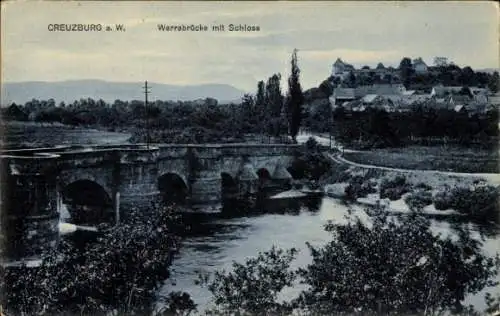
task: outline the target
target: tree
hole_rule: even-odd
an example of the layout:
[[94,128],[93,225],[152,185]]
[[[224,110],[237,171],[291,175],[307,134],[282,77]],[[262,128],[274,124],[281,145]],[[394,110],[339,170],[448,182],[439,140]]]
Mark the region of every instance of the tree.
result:
[[282,123],[283,119],[282,115],[284,99],[281,90],[280,82],[281,78],[281,74],[275,74],[269,78],[266,87],[265,102],[268,108],[266,113],[269,113],[267,122],[266,122],[268,133],[277,137],[281,135],[282,128],[285,124]]
[[266,85],[266,92],[265,96],[266,102],[269,107],[269,110],[272,117],[280,117],[283,107],[283,97],[280,84],[281,78],[281,74],[275,74],[269,78]]
[[265,84],[262,80],[258,82],[257,88],[257,92],[255,98],[255,103],[256,111],[258,112],[259,118],[263,118],[265,111],[266,103],[265,105],[266,100],[266,97]]
[[254,107],[255,101],[252,95],[250,94],[245,94],[242,99],[241,110],[239,114],[239,117],[240,127],[244,127],[244,129],[248,129],[252,123],[258,123],[254,121]]
[[477,84],[477,80],[476,79],[475,74],[471,67],[467,66],[462,69],[460,74],[458,78],[461,85],[471,86],[475,86]]
[[314,262],[301,272],[307,283],[312,286],[301,295],[301,304],[317,314],[403,314],[438,314],[443,311],[460,312],[465,307],[461,304],[468,292],[473,293],[493,284],[492,279],[497,273],[499,265],[498,257],[490,258],[481,253],[479,241],[470,238],[467,232],[459,231],[457,241],[433,235],[430,230],[430,221],[414,215],[396,222],[382,213],[376,214],[379,210],[374,209],[375,214],[371,229],[359,219],[344,225],[329,223],[325,229],[335,235],[334,239],[321,249],[309,246]]
[[318,87],[321,92],[328,98],[329,96],[333,94],[333,90],[334,90],[333,84],[329,81],[328,80],[324,80]]
[[411,75],[412,77],[414,71],[412,65],[411,59],[407,57],[404,57],[401,61],[399,67],[404,86],[408,89],[410,87],[411,79]]
[[493,92],[495,93],[499,91],[500,85],[500,81],[499,74],[496,70],[491,77],[488,84],[488,88]]
[[289,131],[290,135],[295,142],[296,140],[296,136],[300,128],[300,124],[302,119],[302,107],[304,100],[304,98],[301,85],[299,80],[300,70],[297,63],[297,49],[294,49],[291,60],[291,72],[290,76],[288,80],[288,86],[289,88],[287,102],[289,126]]
[[348,76],[345,82],[349,88],[354,88],[356,85],[356,77],[352,70]]
[[285,251],[272,247],[270,251],[259,253],[258,258],[248,258],[244,264],[233,262],[233,271],[227,273],[223,271],[215,273],[214,277],[211,281],[208,276],[200,276],[199,282],[204,285],[207,284],[209,290],[213,293],[217,309],[212,310],[210,314],[217,315],[283,315],[289,314],[292,309],[290,304],[277,302],[278,295],[284,287],[291,286],[296,274],[289,271],[290,264],[296,256],[297,250],[292,249]]
[[323,154],[320,144],[311,136],[304,145],[300,149],[295,157],[289,170],[294,179],[300,179],[319,180],[321,176],[330,170],[332,165],[331,160]]
[[[369,224],[357,218],[349,220],[347,224],[328,223],[324,229],[332,234],[331,242],[318,248],[308,245],[313,261],[308,267],[290,270],[295,250],[282,251],[274,249],[249,260],[244,264],[233,263],[233,273],[216,273],[215,278],[207,282],[221,313],[235,315],[433,315],[469,312],[462,304],[467,294],[476,293],[486,287],[498,284],[494,280],[500,266],[499,256],[489,257],[481,251],[481,242],[470,237],[468,231],[457,229],[457,239],[432,234],[429,220],[414,213],[398,219],[391,217],[380,206],[365,210],[371,218]],[[307,286],[298,297],[287,302],[277,301],[277,293],[297,280]],[[489,308],[496,306],[494,300],[490,298]]]
[[467,86],[463,86],[461,90],[457,93],[460,95],[464,95],[468,96],[472,98],[473,96],[471,92],[469,87]]
[[28,119],[28,115],[24,112],[22,108],[14,103],[12,103],[8,108],[4,109],[2,109],[2,118],[6,120],[25,121]]
[[374,145],[383,146],[395,146],[399,145],[399,140],[394,129],[390,118],[387,112],[383,109],[375,109],[367,112],[368,116],[368,122],[367,127],[369,134],[376,138],[379,142]]

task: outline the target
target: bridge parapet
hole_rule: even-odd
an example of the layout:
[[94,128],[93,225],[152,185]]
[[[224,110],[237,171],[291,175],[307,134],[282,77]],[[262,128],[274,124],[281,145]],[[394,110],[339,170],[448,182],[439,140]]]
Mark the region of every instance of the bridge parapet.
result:
[[189,149],[185,146],[176,146],[164,145],[160,145],[158,146],[159,150],[159,154],[158,158],[160,159],[177,158],[181,158],[185,157]]
[[152,163],[156,162],[160,155],[160,151],[158,147],[151,147],[149,148],[141,148],[121,150],[119,151],[120,157],[120,163],[124,164],[137,163]]
[[46,174],[54,170],[57,164],[57,160],[60,156],[55,154],[43,153],[37,153],[33,156],[18,156],[4,155],[0,156],[0,165],[10,169],[5,171],[9,174],[15,175],[19,175],[23,174],[30,175]]
[[223,156],[275,156],[292,155],[301,145],[284,145],[280,146],[263,144],[265,145],[253,145],[245,146],[241,145],[229,146],[225,146],[221,148],[221,152]]

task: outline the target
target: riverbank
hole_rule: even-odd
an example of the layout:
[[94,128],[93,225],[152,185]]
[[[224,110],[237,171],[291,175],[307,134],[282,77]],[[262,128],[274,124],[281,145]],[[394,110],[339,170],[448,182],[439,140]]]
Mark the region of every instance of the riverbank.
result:
[[346,199],[358,203],[372,206],[378,204],[386,206],[390,211],[407,213],[414,210],[431,215],[466,215],[479,219],[485,216],[491,221],[499,222],[497,207],[500,193],[500,174],[463,174],[426,170],[404,170],[373,166],[369,166],[352,163],[338,156],[329,155],[333,164],[332,171],[321,180],[326,194],[331,197]]

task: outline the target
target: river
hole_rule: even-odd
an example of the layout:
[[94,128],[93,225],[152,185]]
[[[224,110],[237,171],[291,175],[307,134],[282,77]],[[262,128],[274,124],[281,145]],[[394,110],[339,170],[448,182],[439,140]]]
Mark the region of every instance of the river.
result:
[[[309,242],[314,245],[321,245],[330,240],[330,236],[322,227],[330,220],[337,222],[346,222],[345,216],[348,215],[348,207],[337,199],[326,197],[320,200],[315,207],[307,206],[301,206],[299,210],[282,209],[276,208],[275,212],[251,216],[244,216],[229,218],[211,217],[198,219],[196,223],[192,222],[192,231],[185,236],[180,251],[176,256],[171,267],[172,277],[166,281],[160,291],[160,295],[166,295],[171,291],[183,291],[189,293],[194,301],[198,306],[198,311],[203,311],[208,307],[212,306],[212,297],[208,289],[195,284],[199,272],[208,273],[223,269],[230,270],[233,261],[243,263],[246,258],[256,256],[259,251],[269,250],[273,245],[285,249],[295,247],[299,252],[296,259],[291,267],[305,266],[312,261],[305,243]],[[489,237],[485,238],[484,247],[485,252],[492,255],[499,251],[500,237],[498,228],[493,231],[489,230]],[[486,291],[494,293],[500,293],[499,289],[491,288],[485,290],[478,294],[467,297],[466,302],[481,310],[486,307],[483,297]],[[441,233],[445,236],[454,234],[451,223],[444,220],[433,219],[431,228],[436,233]],[[282,294],[282,298],[287,299],[295,297],[302,288],[299,287],[285,289]],[[459,224],[470,228],[474,237],[479,238],[479,228],[469,223]],[[361,209],[353,213],[363,219],[369,218]]]

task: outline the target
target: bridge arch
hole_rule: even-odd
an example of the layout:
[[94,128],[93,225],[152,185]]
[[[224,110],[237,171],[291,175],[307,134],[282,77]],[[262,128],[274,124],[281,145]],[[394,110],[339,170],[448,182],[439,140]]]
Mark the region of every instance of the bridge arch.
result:
[[58,187],[63,188],[73,183],[79,181],[90,181],[95,183],[102,187],[109,196],[112,196],[112,191],[110,183],[111,181],[110,177],[106,178],[109,173],[104,170],[94,169],[96,170],[87,170],[77,169],[74,171],[69,172],[65,170],[61,172],[58,177]]
[[177,173],[173,172],[168,172],[161,175],[158,179],[158,190],[159,190],[164,202],[185,203],[189,193],[189,188],[186,179],[181,175]]
[[260,180],[270,180],[271,178],[271,173],[269,169],[265,167],[261,167],[263,168],[259,168],[256,172]]
[[[61,188],[62,201],[68,214],[61,214],[63,218],[68,216],[70,217],[65,219],[71,222],[71,223],[83,225],[95,225],[103,223],[113,223],[115,219],[115,215],[113,211],[113,202],[110,194],[106,192],[105,188],[96,182],[88,179],[79,179],[68,184]],[[64,210],[60,210],[62,213]]]

